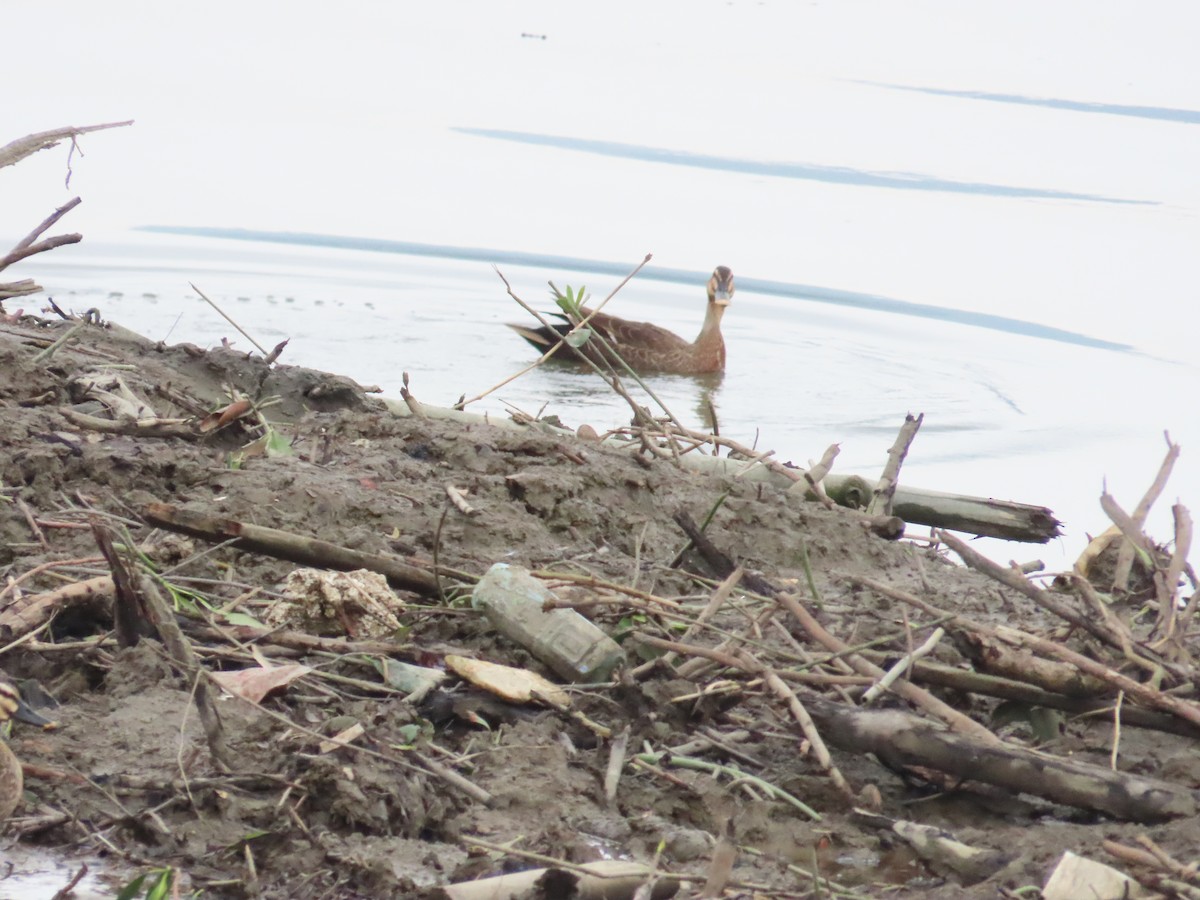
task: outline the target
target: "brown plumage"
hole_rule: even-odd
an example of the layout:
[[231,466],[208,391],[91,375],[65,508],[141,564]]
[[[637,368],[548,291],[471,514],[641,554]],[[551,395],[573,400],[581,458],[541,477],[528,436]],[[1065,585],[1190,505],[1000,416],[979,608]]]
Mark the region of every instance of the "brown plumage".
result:
[[[19,804],[23,794],[23,773],[21,763],[0,735],[0,824],[8,819]],[[45,726],[50,723],[23,702],[17,688],[0,672],[0,731],[7,732],[10,722],[14,719]]]
[[[586,355],[594,361],[609,360],[596,336],[603,338],[634,371],[692,375],[724,371],[725,364],[725,346],[719,324],[735,290],[733,275],[729,267],[719,266],[708,281],[706,316],[696,341],[689,342],[670,331],[648,322],[635,322],[598,312],[586,325],[596,333],[579,350],[565,344],[556,354],[556,358],[580,360]],[[513,324],[508,326],[544,353],[572,329],[573,324],[565,314],[554,314],[564,322],[536,328]],[[583,315],[591,312],[584,306]]]

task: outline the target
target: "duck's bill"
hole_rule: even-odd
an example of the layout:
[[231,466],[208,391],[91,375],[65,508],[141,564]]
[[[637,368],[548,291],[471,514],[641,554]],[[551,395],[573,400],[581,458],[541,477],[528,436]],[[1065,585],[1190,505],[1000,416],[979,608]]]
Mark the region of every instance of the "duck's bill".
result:
[[714,292],[713,297],[713,301],[719,305],[724,306],[728,306],[732,300],[732,293],[728,291],[719,290]]
[[16,706],[11,715],[12,718],[29,724],[44,727],[53,727],[55,723],[41,715],[22,700],[18,700]]

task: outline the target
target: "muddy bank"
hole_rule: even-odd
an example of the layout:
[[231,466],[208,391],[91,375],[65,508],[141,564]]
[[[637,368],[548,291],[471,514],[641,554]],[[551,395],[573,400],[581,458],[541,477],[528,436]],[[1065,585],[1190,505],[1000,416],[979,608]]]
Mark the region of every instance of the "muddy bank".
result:
[[[811,705],[819,733],[842,734],[836,715],[853,710],[870,680],[816,641],[814,624],[882,666],[926,639],[939,619],[866,584],[873,581],[976,621],[1064,639],[1068,629],[1027,596],[956,564],[944,549],[876,538],[854,512],[807,502],[774,486],[700,475],[657,459],[538,431],[397,416],[349,380],[225,350],[155,345],[120,329],[87,325],[51,354],[40,356],[71,324],[0,323],[0,614],[7,674],[39,683],[58,701],[53,732],[17,726],[10,745],[28,766],[26,798],[2,839],[72,855],[106,853],[137,869],[174,866],[186,884],[215,896],[415,896],[461,881],[539,865],[538,856],[578,863],[607,858],[653,862],[703,883],[721,829],[739,849],[730,877],[740,891],[811,893],[813,871],[866,897],[995,897],[1000,890],[1039,884],[1064,849],[1102,858],[1101,839],[1131,843],[1144,833],[1186,863],[1200,842],[1194,815],[1140,825],[1085,804],[1041,798],[931,771],[842,737],[824,763],[777,682]],[[501,635],[469,604],[473,583],[498,561],[532,569],[621,643],[630,661],[614,682],[570,689],[570,710],[506,702],[450,677],[417,702],[385,679],[395,661],[441,670],[448,654],[524,667],[558,681],[542,663]],[[396,629],[368,633],[355,607],[338,606],[310,629],[270,627],[297,563],[147,526],[149,504],[271,528],[400,562],[430,577],[432,588],[394,585]],[[1118,770],[1164,781],[1185,799],[1196,785],[1195,732],[1184,717],[1172,731],[1113,727],[1111,717],[1031,713],[1041,707],[936,682],[928,671],[913,680],[936,701],[1013,749],[1032,748],[1106,769],[1118,740]],[[171,603],[188,644],[209,673],[302,663],[311,671],[256,704],[214,692],[229,765],[223,772],[192,699],[196,682],[151,636],[132,643],[113,632],[111,569],[97,551],[94,524],[139,551],[127,560]],[[992,855],[970,872],[920,858],[899,835],[852,811],[854,806],[940,828]],[[703,536],[748,575],[718,592],[729,571],[690,544],[677,519],[681,512],[706,525]],[[167,421],[160,431],[104,428],[122,401]],[[967,670],[968,641],[944,639],[931,658],[947,670]],[[628,759],[611,801],[604,792],[615,738],[628,731]],[[938,709],[895,689],[874,705],[897,712]],[[260,408],[199,428],[195,422],[243,397]],[[87,597],[62,598],[64,585],[94,583]],[[675,644],[674,663],[640,667]],[[1185,678],[1191,663],[1176,658],[1167,680]],[[1074,647],[1105,656],[1094,635]],[[810,624],[778,598],[802,603]],[[708,625],[695,624],[717,591]],[[349,732],[348,747],[322,742]],[[1116,694],[1098,685],[1099,706]],[[1127,618],[1142,599],[1115,609]]]

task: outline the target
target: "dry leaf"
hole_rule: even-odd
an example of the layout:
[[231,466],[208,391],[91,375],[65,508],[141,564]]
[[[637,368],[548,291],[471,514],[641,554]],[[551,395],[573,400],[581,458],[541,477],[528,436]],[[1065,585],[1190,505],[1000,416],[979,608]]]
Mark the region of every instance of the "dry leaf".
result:
[[508,701],[518,703],[529,703],[536,699],[543,699],[551,705],[559,707],[569,706],[570,698],[566,691],[543,677],[530,671],[455,655],[446,655],[445,660],[447,668],[465,680]]
[[296,679],[312,671],[310,667],[298,664],[289,664],[266,668],[251,668],[238,671],[213,673],[212,677],[225,690],[232,694],[257,704],[271,691],[287,685]]

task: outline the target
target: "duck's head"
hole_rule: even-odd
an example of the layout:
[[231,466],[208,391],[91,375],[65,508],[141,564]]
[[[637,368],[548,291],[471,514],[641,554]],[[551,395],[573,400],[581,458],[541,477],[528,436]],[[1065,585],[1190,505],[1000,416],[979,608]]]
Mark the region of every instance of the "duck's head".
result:
[[6,680],[0,679],[0,727],[4,727],[13,720],[18,720],[26,723],[45,727],[54,724],[36,712],[23,701],[17,688]]
[[709,302],[721,307],[729,306],[735,290],[734,280],[732,270],[725,266],[717,266],[708,282],[707,289]]

